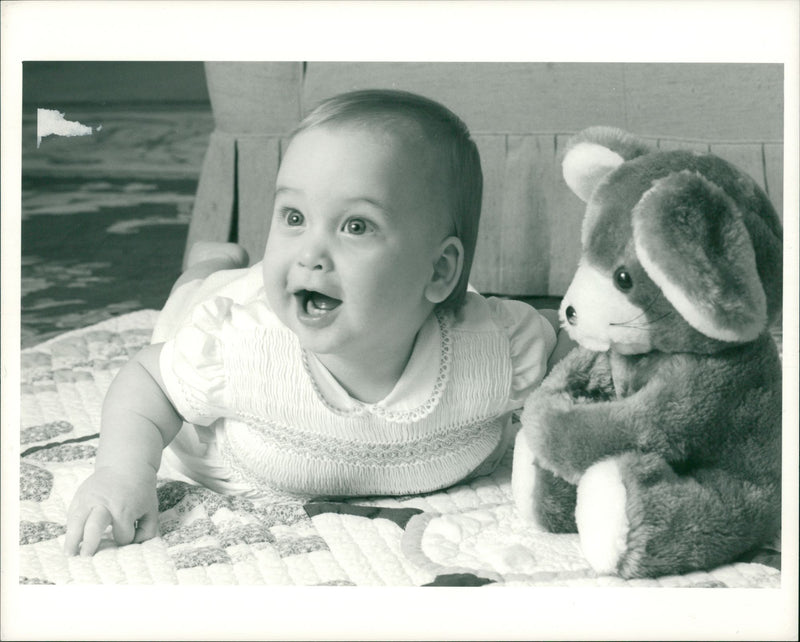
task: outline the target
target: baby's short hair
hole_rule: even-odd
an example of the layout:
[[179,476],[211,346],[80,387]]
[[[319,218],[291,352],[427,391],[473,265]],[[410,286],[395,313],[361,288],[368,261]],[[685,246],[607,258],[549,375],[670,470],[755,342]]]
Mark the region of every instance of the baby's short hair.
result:
[[344,93],[325,100],[306,116],[292,133],[292,137],[303,131],[320,126],[351,123],[365,125],[378,124],[390,130],[398,131],[403,124],[410,122],[419,126],[428,144],[442,155],[449,171],[450,195],[450,213],[456,236],[460,239],[464,247],[463,268],[460,280],[448,298],[438,306],[457,310],[464,301],[476,244],[481,210],[483,179],[479,153],[465,123],[451,111],[439,103],[425,97],[406,91],[375,89]]

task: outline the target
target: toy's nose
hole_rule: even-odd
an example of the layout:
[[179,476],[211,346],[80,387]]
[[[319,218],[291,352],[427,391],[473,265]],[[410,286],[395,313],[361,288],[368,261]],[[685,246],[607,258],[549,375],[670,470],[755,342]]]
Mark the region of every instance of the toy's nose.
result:
[[577,313],[573,306],[569,305],[565,310],[566,318],[569,324],[573,326],[577,324]]

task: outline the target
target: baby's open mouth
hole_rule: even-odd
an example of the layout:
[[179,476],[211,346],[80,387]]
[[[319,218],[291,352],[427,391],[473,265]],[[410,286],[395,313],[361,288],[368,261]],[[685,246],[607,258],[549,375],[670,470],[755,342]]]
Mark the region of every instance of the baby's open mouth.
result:
[[311,316],[318,317],[330,312],[335,309],[341,304],[341,300],[326,295],[316,291],[308,290],[301,290],[295,293],[300,305],[301,309]]

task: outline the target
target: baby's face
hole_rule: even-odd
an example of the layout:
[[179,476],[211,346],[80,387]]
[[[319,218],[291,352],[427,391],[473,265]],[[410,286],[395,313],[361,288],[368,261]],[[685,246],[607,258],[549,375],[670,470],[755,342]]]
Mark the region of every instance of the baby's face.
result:
[[396,136],[347,125],[317,127],[298,134],[290,144],[278,174],[272,223],[263,263],[264,282],[270,306],[284,324],[294,331],[305,348],[319,355],[331,354],[368,363],[395,346],[409,345],[433,306],[425,297],[425,288],[432,276],[440,244],[451,232],[440,174],[424,148],[399,140]]

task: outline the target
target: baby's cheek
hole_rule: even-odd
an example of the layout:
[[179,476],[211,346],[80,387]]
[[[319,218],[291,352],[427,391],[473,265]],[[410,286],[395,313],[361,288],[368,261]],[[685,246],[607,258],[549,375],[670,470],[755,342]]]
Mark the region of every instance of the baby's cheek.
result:
[[285,286],[281,285],[286,280],[281,278],[278,266],[271,262],[268,262],[265,257],[262,267],[262,276],[264,287],[268,301],[272,307],[277,304],[283,291],[285,290]]
[[286,262],[281,259],[281,252],[272,250],[268,247],[266,252],[262,261],[262,274],[265,285],[269,283],[275,283],[279,278],[282,271],[281,265]]

